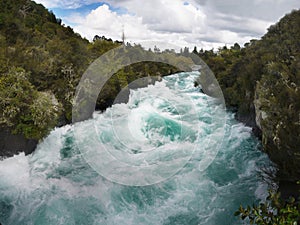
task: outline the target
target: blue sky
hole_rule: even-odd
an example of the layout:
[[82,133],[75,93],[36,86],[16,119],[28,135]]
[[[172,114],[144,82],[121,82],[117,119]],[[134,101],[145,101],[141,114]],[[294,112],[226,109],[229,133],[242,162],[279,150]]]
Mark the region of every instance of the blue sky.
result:
[[105,3],[100,2],[98,3],[93,3],[88,5],[84,5],[78,8],[60,8],[58,7],[50,8],[55,14],[58,17],[66,17],[70,15],[75,13],[79,13],[85,16],[91,12],[93,10],[103,5]]
[[129,12],[124,8],[118,7],[114,7],[109,4],[110,3],[102,2],[97,2],[91,4],[83,5],[77,8],[66,8],[54,7],[48,8],[53,11],[58,18],[65,18],[73,14],[78,13],[84,16],[88,15],[91,11],[98,8],[99,7],[103,6],[104,4],[108,5],[111,10],[119,14],[125,14]]
[[103,35],[120,41],[123,27],[125,31],[126,41],[134,43],[140,43],[147,46],[146,42],[153,43],[158,41],[164,43],[162,47],[171,44],[182,47],[187,46],[191,48],[194,46],[207,49],[220,47],[225,45],[231,45],[236,42],[242,45],[250,40],[259,38],[266,32],[268,27],[278,21],[280,18],[293,9],[299,9],[300,5],[299,0],[227,0],[119,0],[35,0],[44,5],[62,19],[64,24],[69,25],[77,32],[90,40],[96,35]]

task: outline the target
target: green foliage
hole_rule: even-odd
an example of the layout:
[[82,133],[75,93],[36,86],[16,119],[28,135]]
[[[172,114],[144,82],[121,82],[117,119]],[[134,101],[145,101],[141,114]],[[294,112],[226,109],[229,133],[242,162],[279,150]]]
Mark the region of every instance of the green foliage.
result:
[[26,112],[28,108],[27,106],[31,104],[36,97],[37,96],[37,92],[34,88],[32,84],[28,80],[28,75],[23,69],[19,68],[12,68],[9,72],[0,78],[0,105],[1,115],[0,124],[9,126],[10,127],[14,126],[15,120],[19,117],[23,116]]
[[11,128],[16,133],[21,133],[25,135],[25,137],[39,139],[43,137],[56,125],[60,110],[60,106],[52,93],[38,92],[34,86],[28,80],[29,75],[23,68],[12,68],[10,71],[0,78],[0,126],[5,126]]
[[[96,106],[96,110],[104,110],[108,107],[112,105],[117,95],[122,91],[123,97],[122,103],[127,101],[129,96],[129,92],[128,87],[132,89],[133,88],[144,87],[158,79],[161,76],[171,74],[179,71],[178,69],[170,65],[169,64],[178,65],[187,59],[177,55],[174,53],[169,53],[167,57],[162,57],[163,53],[155,54],[151,52],[145,50],[139,45],[128,45],[123,48],[118,49],[117,53],[124,53],[127,57],[115,58],[118,54],[114,55],[113,52],[110,52],[108,60],[115,62],[119,65],[127,65],[122,68],[115,70],[117,68],[108,68],[109,63],[105,64],[105,66],[101,65],[97,65],[103,74],[109,73],[113,70],[117,72],[110,78],[101,91],[98,98]],[[139,62],[141,60],[149,59],[155,55],[157,55],[156,60],[160,61],[160,57],[164,58],[168,58],[169,62],[166,62],[170,64],[149,61],[145,61]],[[150,80],[149,83],[141,79],[145,77]],[[104,63],[107,59],[103,59]],[[134,84],[131,83],[135,80]]]
[[90,52],[91,52],[93,58],[97,58],[101,55],[110,50],[119,46],[120,44],[118,42],[108,41],[105,37],[102,39],[94,39],[96,40],[92,43],[90,43],[88,47]]
[[[103,54],[121,45],[121,42],[97,36],[92,43],[82,38],[69,27],[61,26],[61,20],[56,18],[54,14],[41,5],[29,0],[0,0],[0,75],[1,83],[0,87],[1,101],[1,125],[8,127],[14,132],[23,134],[27,137],[40,139],[54,127],[59,116],[61,124],[71,122],[72,116],[73,99],[75,94],[75,90],[84,72],[93,61]],[[171,67],[159,64],[148,63],[148,68],[138,65],[122,69],[118,74],[109,81],[103,91],[103,95],[99,97],[96,108],[103,110],[110,106],[120,90],[134,80],[142,76],[155,75],[159,70],[166,74],[177,71]],[[127,46],[138,49],[142,46]],[[53,110],[47,111],[47,107]],[[59,109],[54,111],[55,107]]]
[[300,116],[300,49],[300,10],[295,10],[281,19],[278,23],[270,27],[267,33],[259,40],[252,40],[242,48],[236,44],[230,49],[226,47],[219,49],[216,53],[212,50],[208,51],[201,51],[197,53],[208,65],[214,73],[221,87],[228,107],[233,108],[237,111],[237,117],[250,126],[257,126],[262,132],[262,136],[264,149],[270,157],[279,167],[279,175],[282,179],[297,180],[300,178]]
[[[214,53],[213,50],[207,51],[200,51],[198,54],[206,63],[215,75],[223,91],[224,97],[226,101],[227,106],[232,106],[236,107],[239,103],[243,101],[238,93],[239,93],[237,81],[237,74],[232,72],[234,67],[242,56],[242,51],[237,47],[229,49],[225,47],[221,49],[216,53]],[[204,72],[206,71],[201,71]]]
[[269,191],[269,195],[266,202],[262,203],[258,205],[248,206],[245,208],[241,206],[235,213],[235,216],[239,216],[243,220],[248,220],[251,224],[264,225],[296,225],[300,223],[300,202],[296,200],[292,197],[286,201],[285,201],[280,198],[280,193],[273,191]]

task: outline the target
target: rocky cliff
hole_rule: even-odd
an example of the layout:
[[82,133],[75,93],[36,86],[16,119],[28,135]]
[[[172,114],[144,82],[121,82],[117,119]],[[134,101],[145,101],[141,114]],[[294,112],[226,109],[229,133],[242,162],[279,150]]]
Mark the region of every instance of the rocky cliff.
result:
[[3,157],[10,157],[17,154],[21,152],[24,152],[25,154],[29,154],[33,152],[35,150],[36,146],[38,143],[38,141],[34,139],[29,139],[25,137],[21,134],[12,134],[10,130],[6,130],[6,128],[2,128],[0,132],[0,147],[1,151],[0,152],[0,158]]

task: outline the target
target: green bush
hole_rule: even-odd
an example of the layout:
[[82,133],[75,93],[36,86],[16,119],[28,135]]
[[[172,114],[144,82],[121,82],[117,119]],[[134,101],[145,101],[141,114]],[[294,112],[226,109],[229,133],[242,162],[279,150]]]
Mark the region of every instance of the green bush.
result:
[[253,205],[252,207],[248,206],[245,208],[241,206],[235,213],[235,216],[239,216],[243,220],[248,220],[250,224],[265,225],[295,225],[300,224],[300,202],[295,200],[295,198],[291,197],[287,200],[282,200],[279,192],[273,191],[269,191],[269,195],[266,202],[262,203],[258,205]]
[[0,77],[0,126],[8,127],[15,133],[19,133],[24,134],[26,138],[42,139],[56,124],[61,111],[61,107],[53,94],[49,92],[38,92],[34,86],[29,82],[28,78],[29,74],[24,69],[12,67],[7,74],[5,74]]

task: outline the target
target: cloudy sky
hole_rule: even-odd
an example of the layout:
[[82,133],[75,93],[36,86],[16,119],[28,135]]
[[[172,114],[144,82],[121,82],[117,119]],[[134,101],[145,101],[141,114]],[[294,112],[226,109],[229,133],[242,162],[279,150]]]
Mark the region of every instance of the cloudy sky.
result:
[[163,43],[163,45],[171,44],[182,47],[187,46],[191,48],[195,46],[206,49],[216,48],[226,45],[231,45],[236,42],[242,45],[252,39],[259,39],[267,30],[267,28],[293,9],[300,9],[300,0],[186,0],[86,0],[35,0],[53,11],[58,17],[62,19],[64,24],[69,25],[77,32],[91,41],[95,35],[104,36],[117,40],[121,39],[123,26],[125,31],[126,41],[133,43],[140,43],[145,46],[156,41]]

